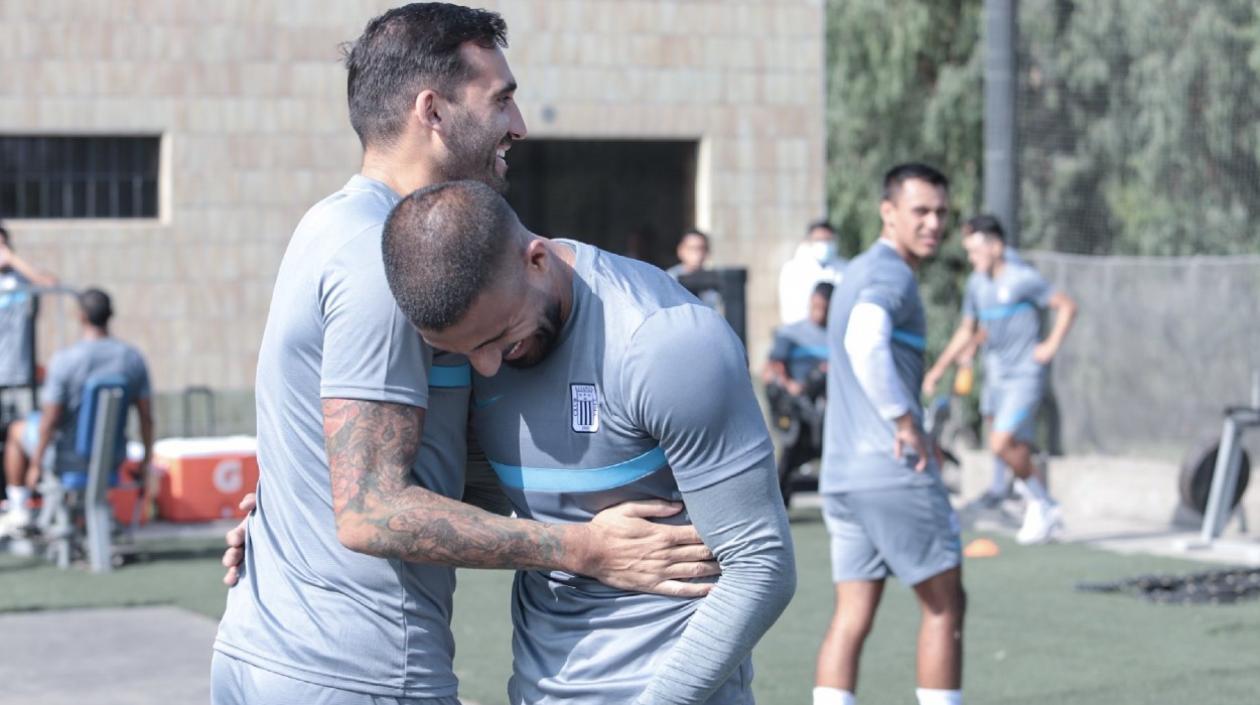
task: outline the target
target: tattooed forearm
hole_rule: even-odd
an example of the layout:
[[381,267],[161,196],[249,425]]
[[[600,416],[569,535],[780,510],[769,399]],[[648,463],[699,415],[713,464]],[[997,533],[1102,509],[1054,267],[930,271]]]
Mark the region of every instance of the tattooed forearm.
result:
[[384,557],[465,567],[529,569],[572,568],[565,536],[575,528],[552,526],[526,520],[502,518],[418,486],[410,470],[419,450],[425,410],[403,405],[331,398],[323,402],[325,439],[332,481],[333,506],[340,541],[352,550]]

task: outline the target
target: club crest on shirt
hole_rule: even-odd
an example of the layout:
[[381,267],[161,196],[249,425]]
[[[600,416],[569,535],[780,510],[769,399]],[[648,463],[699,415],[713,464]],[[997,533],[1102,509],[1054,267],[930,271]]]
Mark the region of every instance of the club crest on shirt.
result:
[[599,399],[597,389],[594,384],[571,384],[571,427],[573,431],[581,433],[594,433],[598,431],[599,425]]

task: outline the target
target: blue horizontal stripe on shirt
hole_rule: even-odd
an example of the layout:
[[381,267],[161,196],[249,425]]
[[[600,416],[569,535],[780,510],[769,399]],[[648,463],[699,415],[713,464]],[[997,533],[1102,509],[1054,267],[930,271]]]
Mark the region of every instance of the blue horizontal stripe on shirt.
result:
[[663,449],[656,447],[648,452],[626,461],[608,466],[592,468],[547,468],[509,465],[492,460],[488,460],[503,484],[510,488],[544,492],[594,492],[607,490],[626,485],[656,472],[666,465],[666,458]]
[[926,342],[924,337],[904,330],[894,329],[891,335],[892,339],[902,343],[921,352],[926,349]]
[[827,359],[829,354],[828,348],[824,346],[800,346],[793,348],[788,357],[793,360],[806,358]]
[[469,387],[471,383],[471,370],[469,364],[465,363],[460,365],[448,366],[434,366],[430,368],[429,377],[429,387],[448,388]]
[[1035,308],[1032,303],[1025,301],[1012,304],[992,307],[981,309],[978,313],[979,320],[993,320],[1005,318],[1012,316],[1021,311]]

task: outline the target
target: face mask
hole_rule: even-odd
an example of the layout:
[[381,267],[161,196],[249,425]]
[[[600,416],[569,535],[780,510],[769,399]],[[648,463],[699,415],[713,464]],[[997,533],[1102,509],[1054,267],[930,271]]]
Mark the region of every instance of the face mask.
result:
[[811,241],[808,245],[809,251],[813,258],[821,264],[834,259],[836,255],[836,246],[834,242],[826,241]]

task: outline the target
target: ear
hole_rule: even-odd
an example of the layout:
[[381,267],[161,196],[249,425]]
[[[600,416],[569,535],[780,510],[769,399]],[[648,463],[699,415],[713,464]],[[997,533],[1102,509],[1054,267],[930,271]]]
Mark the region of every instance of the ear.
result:
[[535,274],[544,272],[549,265],[550,252],[545,242],[542,238],[532,237],[526,246],[525,251],[525,262],[527,271]]
[[886,225],[890,223],[896,210],[895,205],[890,201],[885,199],[880,201],[880,214],[882,222]]
[[445,103],[439,94],[431,89],[427,89],[417,94],[413,108],[413,115],[419,124],[424,126],[431,130],[441,130],[442,115],[445,111]]

